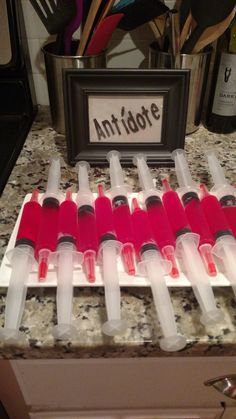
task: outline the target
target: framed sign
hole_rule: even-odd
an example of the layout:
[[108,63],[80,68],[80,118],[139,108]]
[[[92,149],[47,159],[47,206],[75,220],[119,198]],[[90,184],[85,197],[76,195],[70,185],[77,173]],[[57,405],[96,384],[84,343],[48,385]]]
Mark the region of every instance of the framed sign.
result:
[[172,166],[171,152],[175,149],[184,147],[187,110],[189,77],[189,70],[160,70],[152,69],[148,70],[132,69],[64,69],[63,73],[64,85],[64,94],[68,163],[73,164],[80,160],[85,160],[94,165],[102,165],[107,164],[106,155],[112,148],[121,151],[121,161],[123,165],[130,165],[136,152],[146,153],[149,165]]

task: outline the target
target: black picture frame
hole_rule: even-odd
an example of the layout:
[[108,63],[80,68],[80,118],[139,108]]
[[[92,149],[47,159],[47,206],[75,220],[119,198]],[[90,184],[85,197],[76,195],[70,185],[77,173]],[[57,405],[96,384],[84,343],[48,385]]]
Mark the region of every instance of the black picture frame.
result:
[[[149,165],[164,166],[173,166],[173,161],[170,153],[177,148],[184,148],[187,112],[189,83],[189,70],[131,69],[63,69],[63,77],[66,135],[68,164],[74,165],[78,160],[86,160],[92,165],[107,165],[106,154],[111,150],[116,149],[120,151],[122,165],[131,165],[134,154],[141,151],[146,154]],[[95,97],[103,95],[109,98],[115,103],[115,98],[122,95],[126,98],[130,96],[140,98],[144,96],[157,97],[163,97],[163,109],[160,142],[144,142],[135,143],[127,142],[91,142],[89,136],[89,112],[88,105],[90,97]]]

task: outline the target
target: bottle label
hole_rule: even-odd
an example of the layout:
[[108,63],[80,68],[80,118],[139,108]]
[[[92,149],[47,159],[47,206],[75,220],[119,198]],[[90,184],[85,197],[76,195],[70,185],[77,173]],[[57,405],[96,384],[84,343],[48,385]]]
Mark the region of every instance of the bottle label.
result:
[[236,54],[232,54],[222,53],[220,61],[215,92],[212,110],[212,113],[223,116],[232,116],[236,115]]

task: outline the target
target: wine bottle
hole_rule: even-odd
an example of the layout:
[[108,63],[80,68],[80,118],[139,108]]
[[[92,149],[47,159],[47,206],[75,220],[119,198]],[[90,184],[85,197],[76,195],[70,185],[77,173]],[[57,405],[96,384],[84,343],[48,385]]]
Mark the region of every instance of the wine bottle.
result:
[[229,27],[219,39],[217,45],[210,93],[205,123],[207,129],[212,132],[221,133],[230,133],[236,131],[236,19],[234,19]]

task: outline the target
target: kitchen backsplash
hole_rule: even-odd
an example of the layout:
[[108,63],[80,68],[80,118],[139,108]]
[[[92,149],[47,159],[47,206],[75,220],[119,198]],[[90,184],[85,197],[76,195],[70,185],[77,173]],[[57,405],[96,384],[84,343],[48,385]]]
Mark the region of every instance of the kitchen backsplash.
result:
[[[147,62],[148,48],[149,43],[154,39],[152,31],[147,24],[129,33],[120,30],[116,30],[109,45],[108,62],[106,66],[116,68],[122,67],[125,68],[133,67],[137,68],[146,66]],[[49,103],[43,56],[41,49],[42,45],[47,42],[50,38],[45,28],[28,0],[21,0],[22,2],[24,16],[30,54],[31,64],[36,93],[37,103],[43,105],[48,105]],[[165,2],[169,8],[174,6],[175,0],[170,0]],[[74,37],[79,38],[79,33],[76,33]]]

